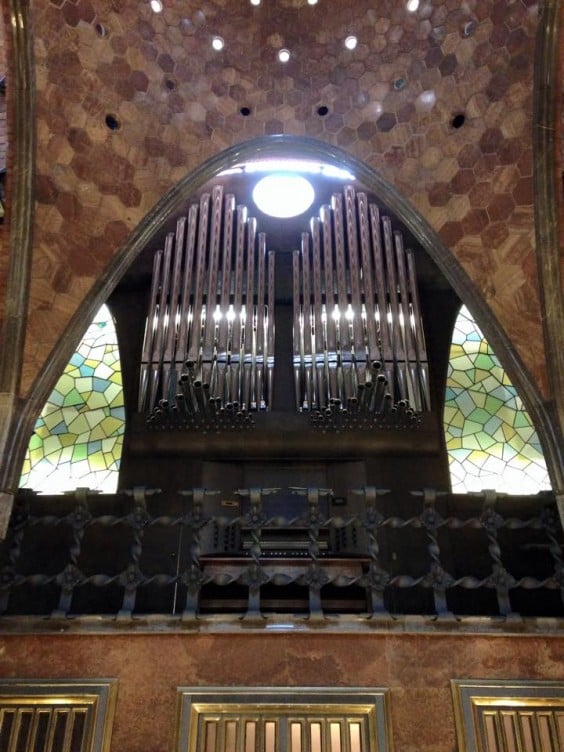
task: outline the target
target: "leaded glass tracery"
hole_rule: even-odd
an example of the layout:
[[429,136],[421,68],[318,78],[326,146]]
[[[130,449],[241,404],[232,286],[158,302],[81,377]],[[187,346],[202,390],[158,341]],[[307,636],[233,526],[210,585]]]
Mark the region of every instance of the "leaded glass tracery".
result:
[[547,470],[538,436],[515,388],[467,308],[463,306],[455,323],[447,377],[444,422],[451,477],[452,491],[462,493],[491,488],[501,492],[527,494],[550,488]]
[[115,328],[108,308],[102,305],[56,385],[36,423],[23,465],[20,487],[31,488],[38,492],[58,493],[81,486],[109,493],[116,491],[125,425],[124,400],[120,361]]

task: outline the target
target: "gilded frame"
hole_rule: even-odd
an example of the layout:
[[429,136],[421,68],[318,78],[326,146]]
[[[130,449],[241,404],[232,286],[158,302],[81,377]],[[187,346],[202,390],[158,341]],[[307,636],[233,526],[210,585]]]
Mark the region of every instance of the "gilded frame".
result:
[[236,712],[241,713],[268,711],[284,716],[300,713],[314,713],[323,716],[352,713],[365,715],[369,728],[371,752],[393,752],[388,688],[382,688],[264,687],[177,687],[177,716],[174,749],[178,752],[194,752],[198,717],[204,713]]
[[[548,709],[561,709],[564,714],[564,681],[491,680],[459,680],[455,679],[450,681],[453,700],[458,752],[486,752],[486,748],[482,740],[481,724],[483,719],[483,713],[500,708],[524,709],[533,713]],[[559,749],[564,751],[564,746],[559,743]]]
[[111,735],[117,697],[117,687],[118,683],[116,679],[98,679],[94,680],[82,679],[70,680],[48,679],[0,679],[0,709],[17,709],[35,706],[62,708],[63,707],[86,706],[90,711],[87,721],[87,734],[88,741],[84,748],[91,752],[110,752]]

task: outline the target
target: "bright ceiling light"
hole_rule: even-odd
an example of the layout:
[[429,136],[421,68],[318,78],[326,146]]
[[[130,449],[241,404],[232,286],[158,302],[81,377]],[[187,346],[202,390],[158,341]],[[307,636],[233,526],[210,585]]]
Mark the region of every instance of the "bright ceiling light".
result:
[[418,9],[420,2],[420,0],[408,0],[406,7],[409,12],[414,12]]
[[279,218],[288,218],[297,216],[304,213],[310,207],[314,200],[315,194],[312,184],[303,176],[289,173],[283,174],[270,174],[258,181],[253,190],[253,200],[260,211],[267,215]]
[[224,47],[225,44],[223,38],[219,36],[214,36],[212,40],[212,45],[213,49],[217,51],[221,51]]
[[282,49],[278,51],[278,58],[280,62],[285,63],[289,61],[291,55],[289,50],[285,48]]
[[346,48],[350,50],[354,50],[356,47],[358,42],[357,37],[353,35],[348,35],[350,36],[347,36],[344,42]]
[[318,0],[308,0],[308,4],[313,6],[317,4]]
[[150,0],[150,6],[154,13],[159,13],[163,11],[163,3],[159,0]]
[[261,4],[261,0],[250,0],[251,4],[251,5],[255,6],[259,6]]
[[356,178],[351,172],[339,166],[302,159],[288,159],[266,158],[268,159],[256,160],[240,165],[236,165],[219,173],[221,176],[231,174],[240,173],[244,172],[248,174],[260,173],[261,172],[270,174],[275,172],[288,173],[303,173],[337,179],[347,181],[354,181]]

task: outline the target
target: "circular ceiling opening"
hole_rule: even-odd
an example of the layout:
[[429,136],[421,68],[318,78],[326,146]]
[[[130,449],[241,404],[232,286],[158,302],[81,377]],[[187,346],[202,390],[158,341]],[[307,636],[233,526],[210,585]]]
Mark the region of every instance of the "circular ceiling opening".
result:
[[268,175],[259,180],[252,192],[253,200],[260,211],[270,216],[280,218],[289,218],[299,216],[309,209],[315,199],[315,192],[311,182],[301,175],[286,173],[277,173]]

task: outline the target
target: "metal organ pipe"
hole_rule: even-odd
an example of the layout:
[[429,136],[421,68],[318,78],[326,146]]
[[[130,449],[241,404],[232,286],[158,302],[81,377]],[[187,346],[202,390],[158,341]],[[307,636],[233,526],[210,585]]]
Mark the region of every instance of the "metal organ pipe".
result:
[[265,236],[256,232],[256,220],[247,218],[246,207],[236,207],[233,195],[223,196],[222,186],[201,196],[199,206],[190,206],[188,217],[178,220],[176,232],[167,234],[164,250],[155,254],[149,309],[142,354],[139,399],[139,410],[148,414],[148,422],[186,422],[191,426],[211,426],[228,414],[230,422],[248,423],[250,411],[269,409],[273,384],[274,350],[274,259],[272,251],[268,255],[268,269]]
[[[388,419],[414,425],[419,412],[430,409],[428,364],[413,253],[404,249],[403,236],[364,194],[348,185],[311,219],[308,232],[302,232],[300,247],[292,252],[293,375],[296,411],[311,414],[313,423],[321,426],[385,424]],[[266,238],[244,206],[237,206],[233,195],[224,196],[222,186],[217,186],[177,222],[176,232],[167,234],[164,248],[155,254],[147,324],[141,359],[139,410],[148,414],[148,422],[170,421],[201,428],[223,424],[249,425],[249,414],[270,410],[274,385],[275,283],[275,252],[267,250]]]
[[[343,195],[335,193],[330,206],[322,206],[319,219],[311,219],[311,233],[302,234],[301,250],[293,253],[294,329],[294,374],[297,410],[317,413],[320,426],[346,415],[378,419],[396,414],[394,420],[409,424],[417,422],[416,413],[429,408],[428,371],[413,254],[404,250],[402,233],[393,229],[389,217],[380,218],[378,207],[369,203],[365,193],[356,194],[353,186],[346,186]],[[324,281],[324,303],[321,291],[322,274]]]

